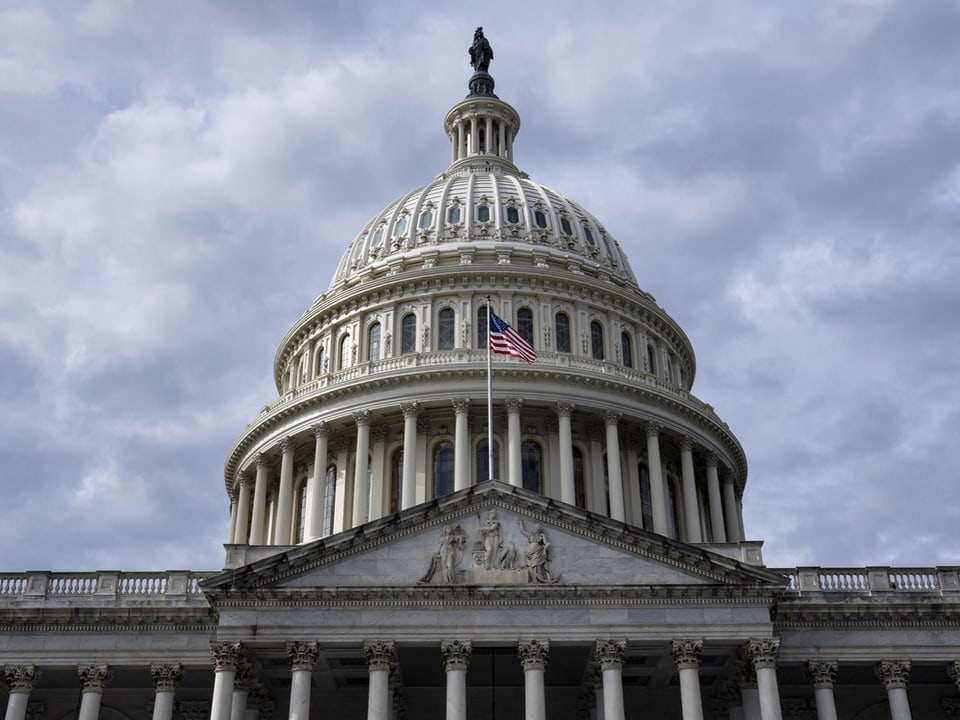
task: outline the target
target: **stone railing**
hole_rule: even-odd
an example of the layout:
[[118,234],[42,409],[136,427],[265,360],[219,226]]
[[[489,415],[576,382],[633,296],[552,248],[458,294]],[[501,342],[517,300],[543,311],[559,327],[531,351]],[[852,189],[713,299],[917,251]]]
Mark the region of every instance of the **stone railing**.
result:
[[214,572],[118,572],[60,573],[43,571],[12,574],[0,574],[0,605],[13,600],[21,602],[33,600],[83,597],[107,599],[189,598],[202,596],[199,582],[218,573]]
[[908,568],[877,567],[855,568],[834,568],[802,567],[798,568],[768,568],[773,572],[786,576],[788,580],[787,592],[802,593],[844,593],[867,594],[878,592],[916,593],[920,592],[939,593],[952,591],[960,592],[960,567]]

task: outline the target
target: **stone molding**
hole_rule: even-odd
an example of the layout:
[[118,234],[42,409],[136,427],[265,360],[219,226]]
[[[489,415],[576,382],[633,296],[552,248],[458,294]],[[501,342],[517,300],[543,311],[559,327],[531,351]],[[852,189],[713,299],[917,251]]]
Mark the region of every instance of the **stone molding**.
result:
[[805,665],[805,672],[814,689],[833,689],[835,684],[838,670],[838,662],[834,660],[809,660]]
[[736,663],[734,672],[735,682],[740,689],[756,689],[758,685],[754,664],[749,659],[739,659]]
[[528,641],[521,641],[518,645],[518,655],[522,667],[525,672],[529,670],[544,670],[546,666],[550,646],[549,641],[530,640]]
[[780,638],[759,638],[757,639],[750,639],[747,644],[747,653],[754,665],[755,669],[776,668],[776,660],[779,654],[780,644]]
[[320,653],[318,642],[296,641],[287,642],[287,653],[290,663],[291,671],[311,671],[319,657]]
[[444,658],[445,671],[458,670],[467,671],[472,653],[472,645],[470,641],[464,641],[454,640],[441,642],[441,652]]
[[699,670],[701,662],[701,655],[704,641],[701,639],[674,639],[671,645],[671,651],[673,658],[678,670],[689,669]]
[[18,664],[16,665],[6,665],[3,667],[4,679],[10,693],[30,693],[42,676],[42,671],[37,665],[31,664]]
[[396,650],[395,643],[391,641],[367,641],[363,643],[363,649],[364,655],[369,671],[389,671],[396,662]]
[[955,660],[947,665],[947,674],[960,691],[960,660]]
[[260,685],[255,675],[256,667],[248,657],[245,656],[238,661],[237,670],[234,679],[234,691],[246,691],[248,694],[253,691]]
[[174,692],[182,680],[183,676],[183,666],[177,662],[170,664],[152,664],[150,668],[151,677],[154,688],[156,692]]
[[626,649],[626,640],[619,640],[610,639],[606,640],[596,640],[594,654],[600,665],[601,670],[608,670],[612,669],[621,670]]
[[95,693],[102,693],[105,688],[112,678],[112,669],[107,664],[80,664],[77,669],[80,679],[81,689],[82,693],[94,692]]
[[887,690],[896,689],[906,689],[908,684],[911,665],[910,660],[890,659],[883,659],[875,667],[876,674]]
[[238,642],[212,642],[210,647],[211,657],[214,664],[215,672],[236,672],[244,655],[242,644]]

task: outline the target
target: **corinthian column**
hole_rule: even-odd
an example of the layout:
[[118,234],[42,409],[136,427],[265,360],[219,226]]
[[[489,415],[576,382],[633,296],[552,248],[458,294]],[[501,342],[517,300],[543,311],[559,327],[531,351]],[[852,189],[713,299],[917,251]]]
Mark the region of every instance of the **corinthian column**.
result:
[[369,409],[353,413],[357,426],[356,454],[355,463],[353,512],[353,527],[357,527],[368,521],[369,511],[369,460],[370,421],[371,415]]
[[249,695],[254,682],[253,676],[254,666],[247,658],[240,658],[234,680],[231,702],[231,720],[246,720],[247,716]]
[[733,477],[725,475],[723,482],[723,490],[725,519],[727,542],[734,543],[741,542],[743,539],[740,532],[740,526],[738,514],[738,505]]
[[877,677],[882,681],[887,692],[892,720],[911,720],[912,717],[906,690],[911,666],[910,660],[882,660],[876,667]]
[[171,720],[174,708],[174,697],[176,689],[183,677],[183,669],[180,663],[172,664],[152,664],[150,670],[155,692],[155,696],[152,720]]
[[559,441],[559,456],[561,501],[571,505],[576,505],[576,494],[573,461],[572,431],[571,427],[572,403],[559,402],[557,406]]
[[520,412],[523,402],[518,398],[508,398],[504,402],[507,411],[508,427],[507,439],[508,443],[508,480],[510,485],[517,487],[522,487],[521,443]]
[[281,545],[289,545],[291,541],[291,526],[293,511],[293,476],[295,445],[292,437],[285,437],[280,442],[280,447],[282,451],[281,468],[276,517],[276,529],[274,535],[274,544]]
[[525,687],[524,695],[525,701],[525,720],[545,720],[545,696],[544,673],[549,646],[549,641],[533,640],[519,643],[518,653],[524,673]]
[[103,690],[112,678],[112,671],[108,665],[100,664],[87,664],[78,666],[78,673],[80,677],[82,697],[78,720],[97,720],[99,712]]
[[624,522],[625,517],[624,495],[621,470],[618,425],[621,413],[607,410],[604,414],[604,421],[606,430],[608,486],[610,505],[610,515],[612,519]]
[[269,482],[266,456],[262,452],[256,455],[256,476],[250,536],[250,545],[266,545],[265,529],[266,509],[266,500]]
[[706,458],[706,474],[711,528],[714,543],[727,543],[718,471],[718,457],[711,452]]
[[626,645],[626,641],[610,640],[597,640],[595,647],[595,658],[599,661],[602,673],[603,683],[603,698],[604,720],[624,720],[624,708],[622,678],[622,668]]
[[457,398],[452,401],[455,412],[455,449],[454,490],[459,491],[470,486],[470,455],[468,425],[468,414],[470,406],[470,400],[465,398]]
[[757,681],[756,672],[752,662],[747,659],[742,659],[737,662],[736,668],[737,682],[740,689],[742,708],[744,720],[761,720],[761,713]]
[[243,657],[242,645],[238,643],[222,642],[212,642],[211,647],[211,658],[214,664],[215,676],[211,709],[211,720],[230,720],[231,716],[233,687],[238,666]]
[[680,683],[682,716],[683,720],[703,720],[703,713],[699,679],[700,657],[704,640],[696,639],[673,640],[671,649],[673,657],[678,669]]
[[694,543],[703,543],[700,522],[700,518],[692,453],[693,445],[692,438],[685,436],[681,440],[680,450],[681,454],[681,471],[683,491],[684,512],[686,519],[687,542]]
[[650,480],[651,500],[653,515],[653,529],[655,533],[667,536],[669,529],[667,510],[667,498],[662,469],[660,454],[659,435],[661,427],[653,422],[647,424],[646,428],[648,467]]
[[248,523],[250,511],[251,491],[252,480],[248,472],[242,471],[238,473],[239,487],[235,533],[232,542],[235,544],[246,544],[248,540]]
[[289,720],[309,720],[310,714],[310,704],[311,684],[313,668],[319,656],[319,650],[317,642],[290,642],[286,645],[291,668],[291,683],[289,709]]
[[750,639],[747,646],[748,654],[753,663],[757,678],[761,716],[762,720],[782,720],[776,671],[776,659],[779,652],[780,642],[779,638]]
[[403,467],[401,497],[401,509],[406,509],[416,504],[416,461],[417,439],[417,420],[419,407],[419,403],[405,403],[400,405],[404,418],[403,453]]
[[3,667],[4,676],[9,692],[9,697],[4,720],[25,720],[30,693],[42,675],[40,668],[32,664],[21,664],[19,665],[7,665]]
[[328,451],[328,427],[326,422],[318,422],[310,427],[315,436],[315,449],[314,470],[312,478],[308,482],[308,494],[311,503],[306,539],[310,540],[322,537],[325,519],[326,479],[326,463]]
[[806,673],[812,684],[814,689],[818,720],[837,720],[837,715],[833,690],[839,665],[836,661],[810,660],[805,665]]
[[441,643],[441,649],[444,659],[447,682],[446,697],[446,720],[466,720],[466,674],[472,652],[472,646],[470,642],[453,641]]
[[380,641],[364,642],[363,648],[369,672],[368,705],[367,720],[388,720],[390,708],[389,678],[391,667],[396,663],[396,648],[393,642]]

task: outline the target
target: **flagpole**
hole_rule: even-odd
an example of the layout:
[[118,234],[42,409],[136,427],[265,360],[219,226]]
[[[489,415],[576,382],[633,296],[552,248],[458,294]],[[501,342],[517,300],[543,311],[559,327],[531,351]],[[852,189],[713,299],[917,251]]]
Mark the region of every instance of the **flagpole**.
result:
[[490,480],[494,479],[493,456],[493,422],[492,399],[492,356],[490,336],[490,320],[491,316],[490,297],[488,294],[487,299],[486,327],[487,343],[487,400],[488,454],[488,474]]

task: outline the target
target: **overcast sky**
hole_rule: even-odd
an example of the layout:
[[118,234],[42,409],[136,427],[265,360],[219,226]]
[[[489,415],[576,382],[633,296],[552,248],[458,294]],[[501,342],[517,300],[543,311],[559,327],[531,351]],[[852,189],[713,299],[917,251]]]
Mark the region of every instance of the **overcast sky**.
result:
[[220,569],[229,519],[222,462],[244,425],[277,396],[270,373],[281,336],[327,286],[341,253],[367,220],[396,197],[434,178],[450,162],[442,115],[467,92],[469,43],[480,24],[493,45],[497,93],[522,115],[514,156],[518,167],[592,211],[625,248],[640,283],[685,329],[698,354],[697,396],[713,405],[742,442],[750,462],[744,518],[749,539],[762,539],[768,566],[960,565],[960,389],[960,4],[955,0],[627,1],[493,2],[265,2],[0,0],[0,570]]

